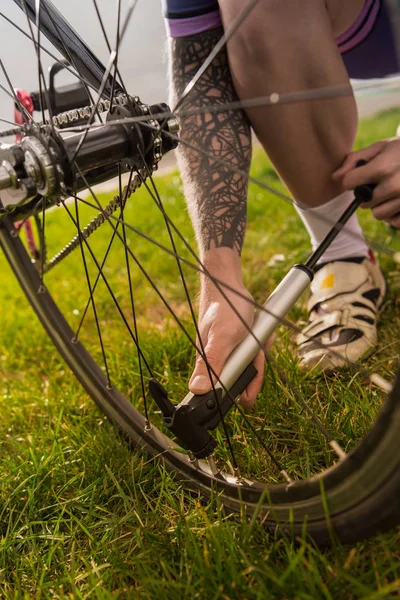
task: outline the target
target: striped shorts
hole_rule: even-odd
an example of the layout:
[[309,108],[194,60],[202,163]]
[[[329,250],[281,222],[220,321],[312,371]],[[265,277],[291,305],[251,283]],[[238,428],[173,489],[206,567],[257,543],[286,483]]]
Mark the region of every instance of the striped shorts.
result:
[[[400,0],[365,0],[364,7],[356,20],[347,31],[337,38],[337,44],[350,77],[361,79],[386,76],[400,71]],[[218,27],[222,24],[217,0],[163,0],[168,33],[172,37],[183,37]]]

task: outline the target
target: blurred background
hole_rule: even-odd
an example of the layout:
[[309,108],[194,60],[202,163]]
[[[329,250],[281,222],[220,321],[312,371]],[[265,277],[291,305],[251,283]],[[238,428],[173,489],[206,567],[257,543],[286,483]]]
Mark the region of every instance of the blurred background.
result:
[[[168,100],[167,73],[166,36],[160,0],[138,0],[133,12],[126,34],[121,44],[119,58],[119,66],[127,88],[133,94],[139,95],[144,102],[150,103]],[[16,30],[5,18],[0,15],[0,57],[12,80],[12,86],[32,91],[38,89],[37,62],[32,41]],[[93,3],[83,0],[52,0],[55,5],[102,61],[106,63],[109,55]],[[117,5],[116,0],[96,0],[112,47],[114,47],[116,39]],[[26,16],[12,0],[2,0],[0,4],[0,12],[25,31],[29,33]],[[2,117],[13,116],[13,101],[0,89],[0,113]],[[54,61],[42,51],[42,62],[46,71]],[[122,0],[121,5],[122,22],[127,11],[128,1]],[[54,48],[41,36],[41,45],[55,53]],[[0,84],[8,87],[3,73],[0,73]],[[59,83],[67,82],[67,75],[60,75]],[[69,83],[74,79],[69,75]]]
[[[164,102],[168,101],[167,62],[167,41],[160,0],[137,0],[126,34],[120,46],[119,65],[126,86],[131,94],[137,94],[146,103]],[[29,34],[26,16],[11,0],[2,0],[0,10],[0,54],[1,59],[11,78],[13,87],[23,88],[31,92],[38,89],[37,63],[32,41],[16,30],[12,22]],[[106,63],[109,55],[96,13],[93,2],[82,0],[53,0],[53,4],[58,8],[100,59]],[[361,116],[369,115],[394,106],[400,106],[400,84],[396,80],[387,91],[369,89],[357,95]],[[117,0],[96,0],[112,47],[115,47],[117,15]],[[12,117],[13,111],[13,101],[0,89],[0,113],[3,118]],[[66,73],[57,75],[57,85],[72,82],[72,76]],[[54,61],[42,51],[42,60],[45,72]],[[128,6],[129,0],[121,0],[121,13],[123,22]],[[55,53],[51,45],[42,36],[41,44]],[[0,83],[8,88],[4,75],[0,71]]]

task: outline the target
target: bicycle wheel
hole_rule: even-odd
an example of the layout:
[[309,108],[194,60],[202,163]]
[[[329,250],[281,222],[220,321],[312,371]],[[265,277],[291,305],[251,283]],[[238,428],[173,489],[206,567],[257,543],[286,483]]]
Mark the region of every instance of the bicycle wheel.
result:
[[[216,493],[228,510],[258,512],[267,528],[280,528],[296,535],[306,530],[319,544],[328,544],[334,535],[344,542],[354,541],[391,527],[399,521],[400,459],[397,451],[400,428],[400,379],[396,380],[387,398],[365,386],[366,372],[380,362],[388,378],[396,369],[397,348],[381,355],[351,377],[356,399],[352,423],[346,406],[337,401],[349,379],[337,378],[330,382],[325,402],[341,409],[324,415],[319,395],[329,382],[300,379],[298,391],[291,382],[267,369],[268,398],[259,398],[257,414],[230,413],[224,418],[224,432],[216,431],[217,448],[207,461],[195,458],[170,435],[147,391],[148,381],[155,378],[170,389],[172,398],[181,399],[187,392],[186,378],[194,355],[196,328],[191,297],[196,291],[196,274],[203,267],[186,241],[191,234],[185,213],[171,210],[177,200],[175,190],[157,190],[152,174],[163,153],[176,140],[175,125],[164,106],[152,108],[127,95],[115,57],[106,70],[48,0],[40,1],[40,14],[36,14],[34,0],[16,0],[76,71],[93,103],[92,108],[54,116],[53,125],[41,128],[28,123],[11,131],[21,133],[26,141],[4,157],[18,167],[21,181],[18,202],[5,193],[11,189],[7,172],[1,172],[2,202],[7,209],[0,224],[0,244],[21,286],[50,337],[80,382],[105,414],[128,438],[162,460],[189,486],[208,496]],[[14,225],[34,214],[41,218],[41,259],[33,261],[19,235],[21,225]],[[119,172],[119,193],[114,199],[93,193],[91,184]],[[284,333],[278,344],[281,351],[280,365],[288,365],[293,374],[294,364],[285,348],[291,347]],[[68,127],[61,139],[59,130],[63,122],[70,126],[79,117],[90,119],[82,134]],[[128,189],[135,192],[132,201],[122,189],[122,171],[128,171]],[[52,108],[42,79],[39,106]],[[119,15],[116,55],[126,27]],[[94,123],[94,117],[103,111],[110,113],[104,126]],[[159,250],[164,259],[154,258],[146,244]],[[33,43],[40,61],[40,37]],[[91,193],[89,199],[79,192],[86,189]],[[51,210],[55,197],[61,206]],[[90,89],[101,90],[98,98]],[[34,157],[28,165],[26,154]],[[358,397],[363,390],[363,403]]]

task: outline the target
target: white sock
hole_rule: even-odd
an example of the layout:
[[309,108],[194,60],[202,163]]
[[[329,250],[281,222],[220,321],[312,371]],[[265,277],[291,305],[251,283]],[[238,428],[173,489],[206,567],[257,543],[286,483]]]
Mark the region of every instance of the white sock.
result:
[[[309,208],[303,209],[295,203],[295,207],[305,226],[309,234],[313,250],[315,250],[354,198],[354,193],[347,191],[331,200],[325,204],[315,208]],[[325,252],[318,263],[330,262],[346,258],[368,255],[368,247],[362,233],[356,214],[353,214],[345,226]]]

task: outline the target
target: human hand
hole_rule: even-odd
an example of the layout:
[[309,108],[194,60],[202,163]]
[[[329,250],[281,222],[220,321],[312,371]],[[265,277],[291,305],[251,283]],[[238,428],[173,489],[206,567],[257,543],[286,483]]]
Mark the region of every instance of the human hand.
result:
[[[213,271],[214,277],[233,288],[242,295],[241,296],[221,285],[222,294],[208,277],[203,277],[200,299],[200,305],[198,325],[207,360],[214,372],[219,376],[228,357],[232,351],[246,336],[254,318],[254,308],[252,302],[252,297],[241,281],[241,276],[229,269],[224,272],[220,268],[218,277]],[[189,383],[189,390],[195,394],[205,394],[212,389],[209,373],[205,361],[198,353],[194,370]],[[262,383],[263,377],[265,356],[261,349],[254,361],[258,373],[241,396],[241,404],[245,407],[253,406]],[[212,373],[213,382],[217,382],[217,377]],[[266,348],[270,349],[271,343],[266,343]],[[199,340],[196,345],[200,348]]]
[[[352,190],[357,186],[371,183],[376,185],[370,202],[362,204],[361,208],[371,208],[373,216],[377,219],[385,221],[395,227],[400,228],[400,139],[394,138],[376,143],[364,149],[349,154],[342,165],[333,175],[333,179],[342,183],[344,190]],[[358,160],[366,160],[367,164],[360,167],[356,167]]]

